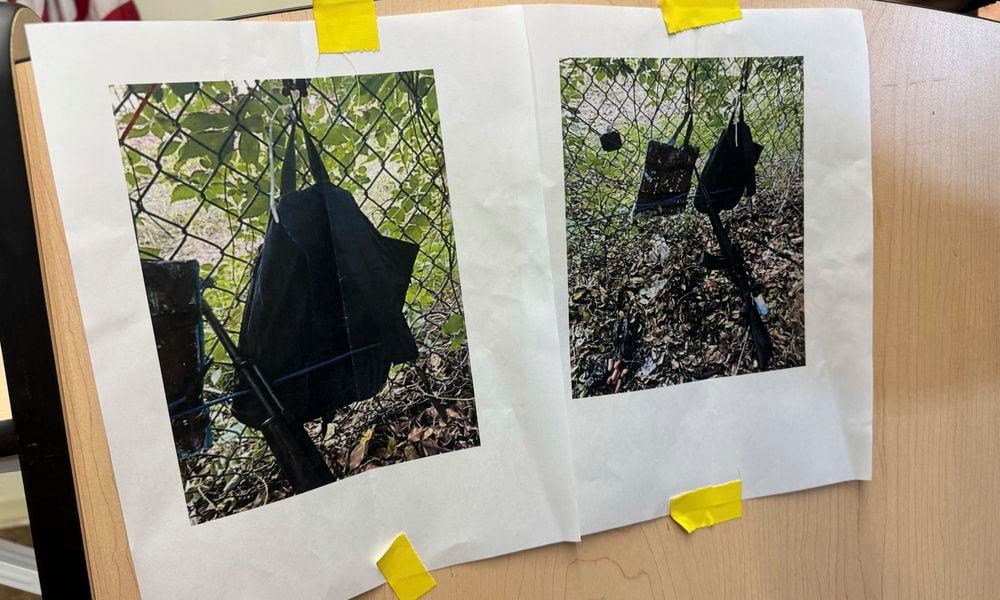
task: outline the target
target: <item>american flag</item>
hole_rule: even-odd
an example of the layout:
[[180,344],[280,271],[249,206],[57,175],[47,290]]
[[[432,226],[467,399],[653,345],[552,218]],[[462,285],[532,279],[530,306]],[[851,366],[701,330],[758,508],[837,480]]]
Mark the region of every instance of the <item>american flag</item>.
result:
[[132,0],[6,0],[10,2],[16,2],[30,8],[45,21],[119,20],[139,20],[139,15]]

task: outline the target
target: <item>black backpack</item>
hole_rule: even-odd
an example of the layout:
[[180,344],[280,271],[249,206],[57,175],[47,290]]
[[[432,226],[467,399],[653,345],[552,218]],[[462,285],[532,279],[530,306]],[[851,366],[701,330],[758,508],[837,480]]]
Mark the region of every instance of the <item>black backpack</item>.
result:
[[[280,200],[268,226],[252,278],[239,339],[239,356],[254,362],[273,389],[288,421],[296,424],[331,415],[338,408],[375,396],[385,385],[391,365],[416,359],[416,344],[402,310],[419,246],[381,235],[363,213],[349,192],[331,183],[312,140],[303,126],[309,169],[316,183],[304,189],[295,191],[296,162],[295,125],[293,121],[282,168]],[[259,427],[268,414],[257,397],[248,393],[233,401],[233,415],[250,427]]]
[[712,149],[699,176],[699,182],[695,200],[696,210],[708,214],[709,202],[716,213],[734,208],[744,194],[749,198],[756,193],[756,167],[764,147],[754,141],[751,131],[744,118],[744,99],[752,67],[751,59],[746,59],[743,66],[741,81],[737,97],[737,103],[730,115],[729,123]]
[[738,121],[734,123],[732,116],[729,123],[712,150],[700,175],[698,191],[695,198],[695,206],[701,213],[706,213],[709,197],[716,212],[733,209],[745,193],[747,197],[754,196],[756,189],[756,166],[764,147],[753,141],[750,129],[744,120],[741,107]]

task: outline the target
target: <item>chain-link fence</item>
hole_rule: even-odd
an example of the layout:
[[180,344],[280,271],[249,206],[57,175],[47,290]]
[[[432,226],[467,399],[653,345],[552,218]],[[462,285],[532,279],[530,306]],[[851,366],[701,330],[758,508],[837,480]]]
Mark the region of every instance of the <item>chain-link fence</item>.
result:
[[[633,213],[649,141],[682,143],[686,127],[681,127],[689,105],[694,109],[690,145],[700,149],[691,194],[696,190],[699,172],[737,107],[744,68],[749,70],[742,99],[745,119],[763,150],[757,168],[757,194],[722,216],[735,241],[742,247],[748,265],[767,290],[768,323],[777,348],[773,368],[804,364],[802,182],[803,76],[801,57],[764,57],[760,58],[676,59],[587,58],[563,60],[561,71],[572,360],[574,397],[639,389],[752,371],[753,359],[739,321],[739,307],[723,274],[697,268],[699,253],[716,245],[708,219],[690,203],[676,214]],[[607,386],[603,376],[624,354],[633,354],[618,371],[629,370],[620,384]],[[613,324],[629,320],[633,347],[624,353],[622,334]],[[601,138],[617,134],[621,148],[605,150]]]
[[[383,235],[416,243],[420,247],[403,311],[418,345],[419,359],[392,368],[389,384],[376,397],[339,410],[328,424],[307,423],[306,428],[337,479],[386,464],[478,445],[478,434],[433,74],[430,70],[354,77],[113,86],[114,109],[141,257],[146,260],[198,261],[203,296],[233,339],[237,339],[254,266],[271,214],[271,201],[291,127],[288,106],[297,97],[305,126],[315,139],[332,182],[351,193],[367,217]],[[242,425],[231,414],[230,403],[240,386],[229,358],[210,327],[203,328],[205,405],[182,411],[171,410],[180,465],[191,519],[200,522],[265,504],[292,492],[259,432]],[[305,157],[297,160],[301,185],[312,184]],[[208,414],[208,435],[198,432]]]

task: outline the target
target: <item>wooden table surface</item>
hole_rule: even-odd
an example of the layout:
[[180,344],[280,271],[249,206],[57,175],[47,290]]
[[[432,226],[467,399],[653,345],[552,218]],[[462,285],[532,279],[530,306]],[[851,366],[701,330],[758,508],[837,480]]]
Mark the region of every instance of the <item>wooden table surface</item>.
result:
[[[997,598],[1000,590],[1000,512],[995,507],[1000,481],[1000,400],[997,389],[1000,342],[1000,110],[1000,25],[983,20],[881,2],[771,2],[743,0],[744,8],[779,6],[850,6],[864,9],[871,59],[875,247],[874,352],[874,477],[872,482],[854,482],[746,502],[743,519],[687,535],[667,518],[589,536],[578,544],[559,544],[433,572],[439,585],[429,598],[767,598]],[[97,599],[130,599],[138,596],[54,194],[29,63],[16,69],[52,323],[94,594]],[[380,15],[501,4],[471,0],[380,0]],[[385,585],[363,597],[392,599]],[[308,11],[270,17],[278,19],[308,18]]]

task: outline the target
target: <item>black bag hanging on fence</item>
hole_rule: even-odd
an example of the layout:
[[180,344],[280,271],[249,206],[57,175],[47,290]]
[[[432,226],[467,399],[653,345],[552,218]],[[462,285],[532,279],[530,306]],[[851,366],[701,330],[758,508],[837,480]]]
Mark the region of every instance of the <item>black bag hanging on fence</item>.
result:
[[[309,169],[316,183],[296,192],[295,124],[293,120],[281,175],[281,198],[268,226],[252,279],[239,340],[239,352],[244,359],[253,360],[273,388],[290,422],[299,423],[330,415],[336,409],[373,396],[384,387],[391,365],[416,359],[416,345],[402,311],[418,248],[415,244],[382,236],[366,217],[348,191],[331,184],[313,142],[303,126]],[[251,394],[235,399],[232,412],[242,422],[256,428],[267,416],[257,398]]]
[[[700,174],[698,193],[695,198],[695,206],[702,214],[707,212],[707,198],[711,198],[712,205],[717,212],[733,209],[745,193],[747,197],[754,196],[756,189],[756,166],[764,147],[753,141],[751,130],[744,120],[743,98],[749,76],[749,61],[744,69],[738,100],[739,108],[730,115],[729,123],[712,150]],[[738,113],[738,120],[734,122]]]
[[[667,214],[676,214],[685,208],[690,189],[693,171],[700,152],[699,148],[690,145],[690,139],[693,131],[692,80],[692,72],[689,71],[685,87],[687,109],[681,122],[668,142],[664,143],[653,140],[648,141],[643,171],[635,206],[634,213],[657,209]],[[683,143],[677,147],[677,137],[687,124]]]
[[[692,176],[696,161],[700,152],[698,148],[689,145],[693,120],[689,115],[685,117],[688,125],[682,147],[675,146],[677,133],[666,144],[651,139],[648,143],[643,171],[634,211],[636,213],[656,209],[671,213],[677,212],[685,206],[690,189]],[[678,132],[684,124],[683,120]]]

